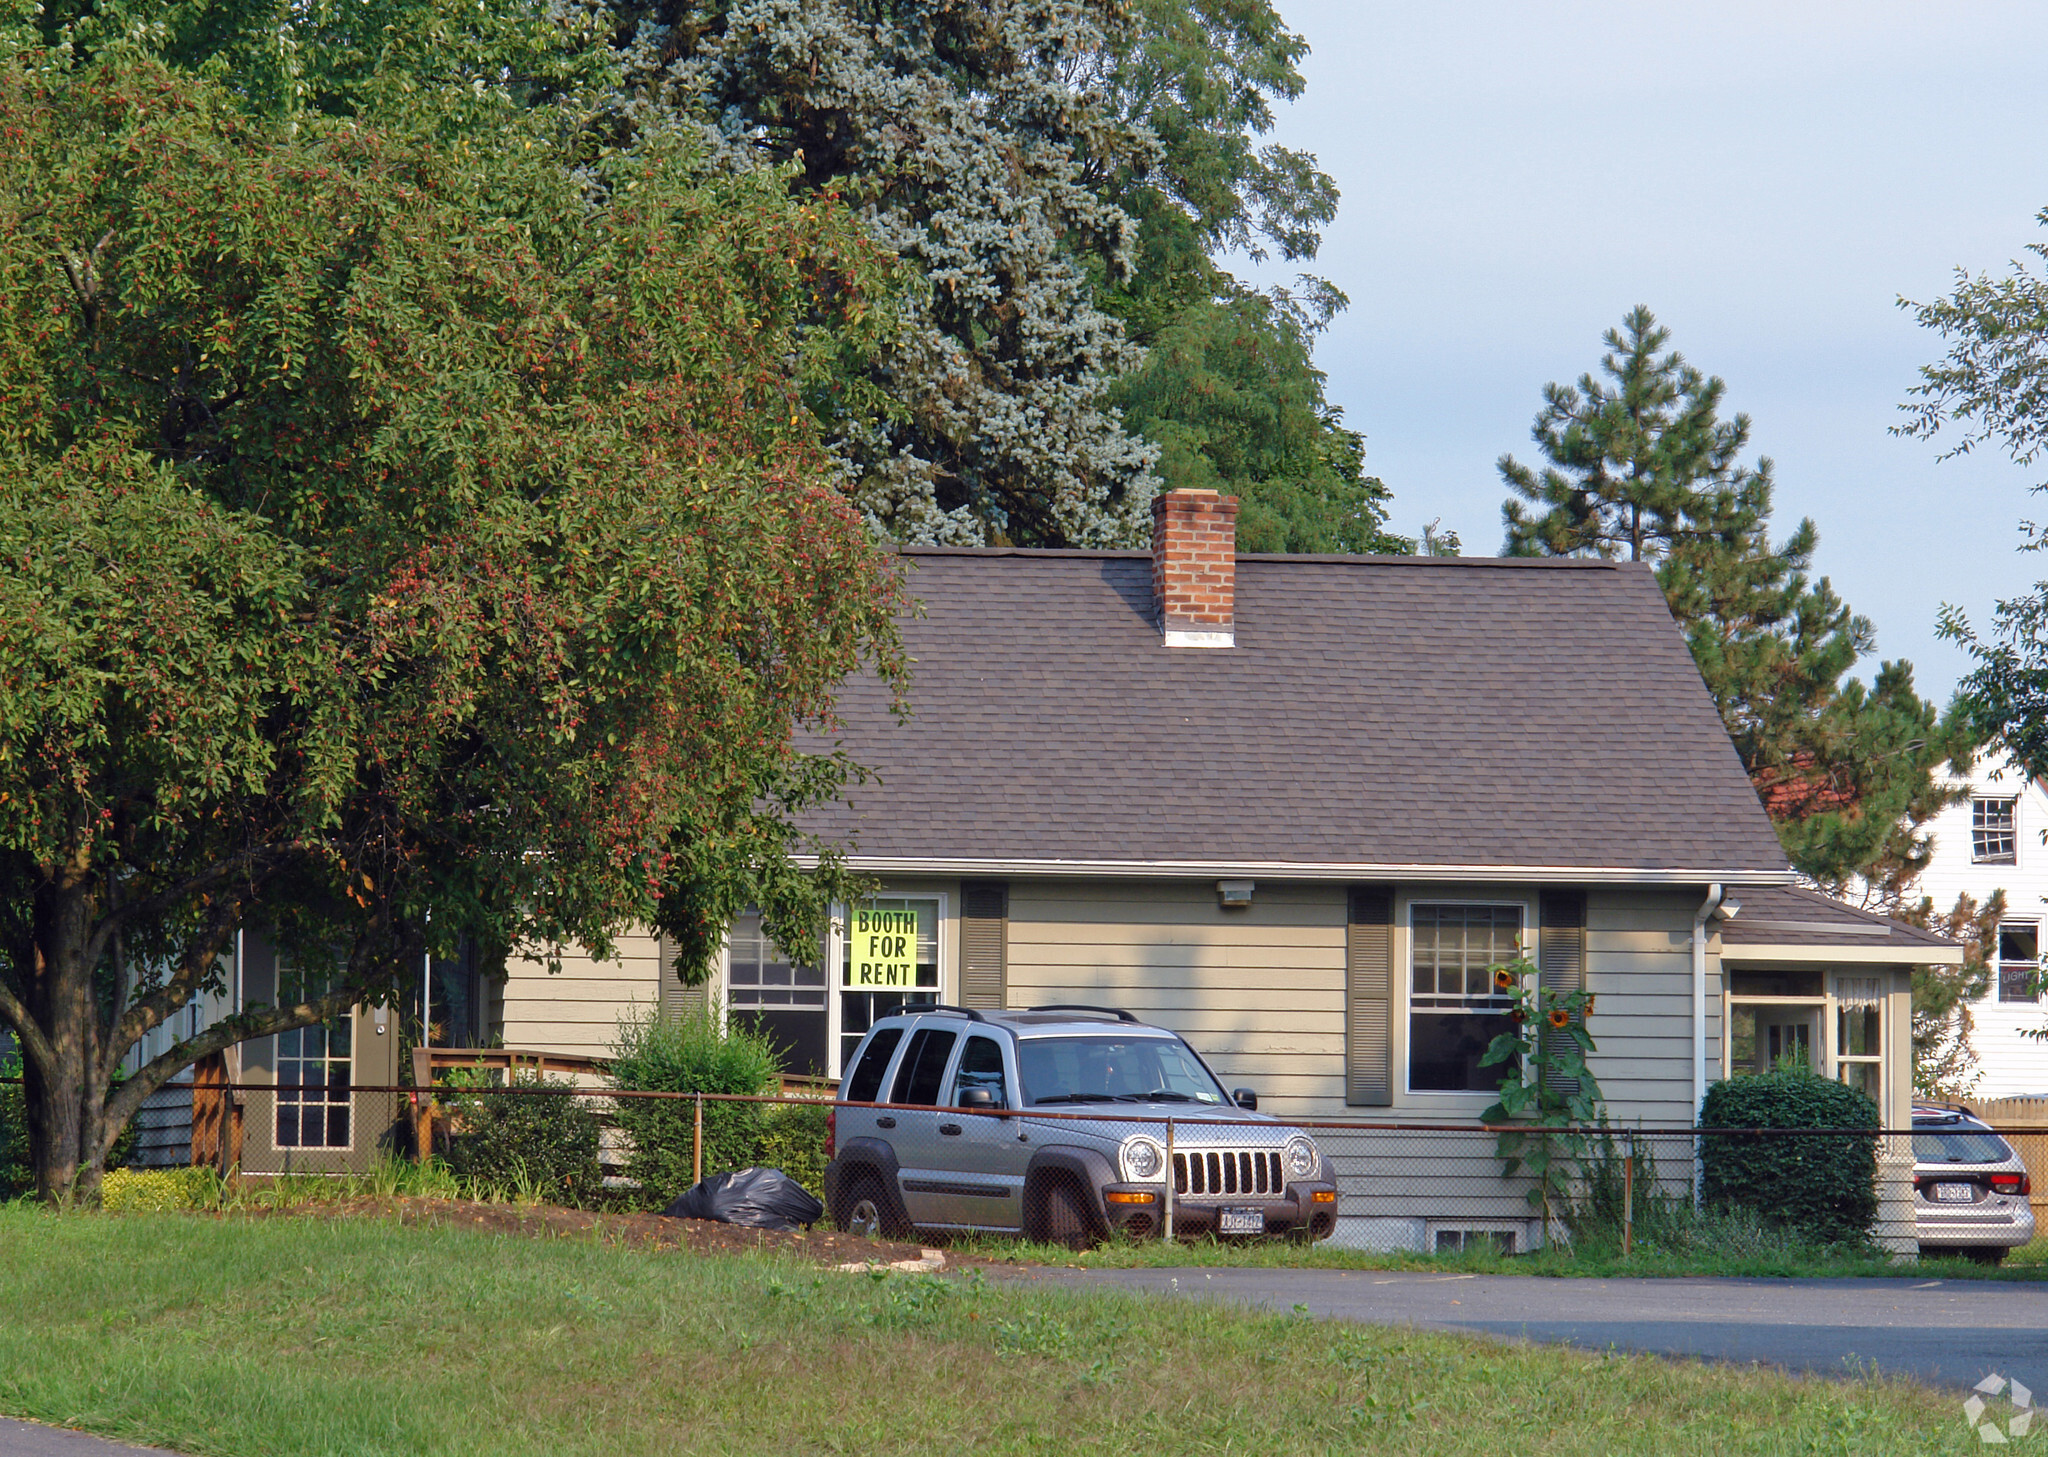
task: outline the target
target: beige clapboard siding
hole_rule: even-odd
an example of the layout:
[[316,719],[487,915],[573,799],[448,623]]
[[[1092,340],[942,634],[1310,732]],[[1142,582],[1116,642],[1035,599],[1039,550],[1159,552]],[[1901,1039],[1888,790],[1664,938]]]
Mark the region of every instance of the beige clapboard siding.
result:
[[579,948],[565,948],[560,952],[561,972],[550,976],[542,960],[516,960],[510,964],[502,998],[502,1023],[505,1046],[601,1057],[610,1054],[621,1021],[641,1015],[654,1004],[659,992],[659,963],[655,938],[646,932],[629,932],[616,937],[617,957],[600,963]]
[[1342,886],[1258,885],[1250,908],[1222,911],[1212,882],[1012,881],[1008,935],[1009,1001],[1016,1006],[1071,1000],[1121,1006],[1184,1035],[1228,1084],[1255,1086],[1265,1106],[1293,1112],[1342,1094],[1345,897]]

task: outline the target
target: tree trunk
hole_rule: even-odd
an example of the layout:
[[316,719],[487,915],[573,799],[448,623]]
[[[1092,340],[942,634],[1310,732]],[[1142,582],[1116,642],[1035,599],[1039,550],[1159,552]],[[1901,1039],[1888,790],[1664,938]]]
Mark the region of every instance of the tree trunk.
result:
[[44,1049],[23,1043],[24,1089],[37,1198],[52,1204],[97,1206],[104,1163],[100,1124],[104,1092],[92,971],[87,955],[92,925],[93,887],[83,876],[59,879],[37,896],[34,914],[34,974],[29,991],[29,1010],[47,1038]]

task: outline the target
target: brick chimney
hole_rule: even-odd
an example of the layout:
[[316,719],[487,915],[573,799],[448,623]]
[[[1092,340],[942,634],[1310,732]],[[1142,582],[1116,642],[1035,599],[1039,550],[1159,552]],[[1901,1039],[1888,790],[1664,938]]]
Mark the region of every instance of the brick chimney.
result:
[[1167,647],[1231,648],[1234,644],[1235,523],[1239,500],[1208,490],[1181,490],[1159,495],[1153,501],[1153,579],[1155,603]]

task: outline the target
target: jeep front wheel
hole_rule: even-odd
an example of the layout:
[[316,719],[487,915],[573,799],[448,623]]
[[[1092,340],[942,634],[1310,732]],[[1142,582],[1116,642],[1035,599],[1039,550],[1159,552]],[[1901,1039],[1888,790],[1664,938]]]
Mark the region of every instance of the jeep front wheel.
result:
[[1030,1219],[1027,1233],[1043,1242],[1061,1245],[1073,1250],[1084,1250],[1092,1246],[1095,1241],[1092,1223],[1077,1191],[1069,1179],[1053,1179],[1042,1186],[1036,1200],[1035,1218]]

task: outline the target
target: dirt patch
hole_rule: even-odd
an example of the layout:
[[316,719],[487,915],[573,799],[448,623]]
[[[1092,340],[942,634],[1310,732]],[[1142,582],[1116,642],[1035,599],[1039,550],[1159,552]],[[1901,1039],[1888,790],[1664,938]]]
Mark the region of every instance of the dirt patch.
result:
[[391,1218],[408,1225],[439,1225],[534,1238],[578,1238],[629,1247],[671,1250],[694,1254],[785,1253],[826,1265],[862,1262],[885,1264],[920,1258],[919,1245],[866,1239],[822,1227],[806,1231],[776,1231],[642,1213],[593,1212],[548,1206],[525,1206],[442,1199],[364,1197],[338,1201],[311,1203],[276,1211],[252,1211],[242,1217],[292,1217]]

